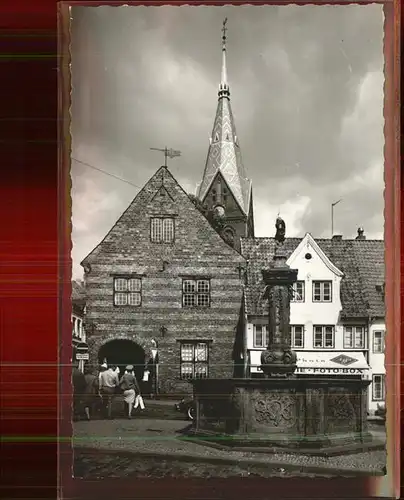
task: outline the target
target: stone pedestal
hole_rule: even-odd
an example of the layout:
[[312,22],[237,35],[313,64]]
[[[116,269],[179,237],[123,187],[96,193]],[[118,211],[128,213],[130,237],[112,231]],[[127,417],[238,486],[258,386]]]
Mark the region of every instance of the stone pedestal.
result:
[[291,376],[295,373],[297,360],[296,353],[291,349],[290,328],[290,297],[293,283],[296,282],[298,271],[290,268],[286,265],[286,255],[284,251],[283,245],[279,244],[276,249],[274,257],[270,268],[262,271],[263,279],[266,286],[266,290],[265,295],[268,300],[269,308],[268,322],[269,342],[266,350],[262,352],[261,359],[261,368],[266,377],[278,377]]
[[312,453],[328,451],[335,454],[362,449],[364,444],[373,439],[368,431],[364,396],[369,380],[334,378],[289,379],[281,378],[251,379],[205,379],[192,381],[196,403],[196,418],[193,426],[192,433],[227,446],[264,448],[268,449],[279,448]]

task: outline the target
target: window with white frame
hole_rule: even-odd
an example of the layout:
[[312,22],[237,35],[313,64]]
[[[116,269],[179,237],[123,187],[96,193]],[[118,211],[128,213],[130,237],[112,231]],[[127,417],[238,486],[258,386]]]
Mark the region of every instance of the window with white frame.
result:
[[256,324],[258,325],[254,325],[253,338],[253,345],[258,348],[267,347],[269,342],[268,330],[266,325],[262,325]]
[[385,375],[379,374],[381,375],[373,375],[372,378],[372,399],[375,401],[384,401],[385,399]]
[[77,320],[75,316],[72,316],[72,330],[73,336],[76,336],[76,322]]
[[167,217],[151,217],[150,229],[151,233],[150,232],[151,241],[154,243],[172,243],[175,237],[174,232],[174,219]]
[[351,348],[358,349],[360,348],[365,349],[365,327],[361,326],[344,326],[344,348]]
[[385,332],[381,330],[379,331],[374,331],[373,334],[373,353],[384,353],[385,347]]
[[142,297],[142,282],[141,278],[137,277],[114,277],[114,306],[140,306]]
[[183,342],[180,347],[180,375],[182,379],[200,378],[204,378],[208,377],[208,342]]
[[303,281],[298,281],[294,283],[293,282],[292,291],[292,302],[304,302],[305,300],[305,282]]
[[329,326],[322,325],[320,326],[314,326],[314,348],[325,349],[330,349],[334,348],[334,326]]
[[303,348],[304,346],[304,326],[302,325],[291,325],[290,327],[291,339],[291,347],[294,348]]
[[313,281],[313,302],[332,302],[332,281]]
[[207,279],[183,279],[183,290],[182,299],[183,307],[200,307],[205,308],[210,306],[210,281]]

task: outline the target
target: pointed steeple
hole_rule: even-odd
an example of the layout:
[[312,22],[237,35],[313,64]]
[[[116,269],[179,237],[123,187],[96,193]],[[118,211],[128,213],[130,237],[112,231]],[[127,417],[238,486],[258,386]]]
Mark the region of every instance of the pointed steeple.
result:
[[227,17],[223,23],[222,34],[223,32],[222,41],[222,60],[221,81],[219,86],[219,90],[218,94],[220,100],[221,97],[230,97],[230,93],[227,78],[226,52],[226,42],[227,38],[226,35],[227,27],[226,29]]
[[206,162],[202,181],[198,188],[197,197],[204,202],[218,174],[220,173],[239,207],[244,217],[249,215],[251,204],[251,182],[247,177],[244,169],[232,111],[230,103],[230,93],[227,74],[226,56],[227,50],[226,43],[227,39],[226,35],[227,27],[226,29],[227,17],[223,23],[222,50],[222,60],[221,79],[218,92],[218,103]]

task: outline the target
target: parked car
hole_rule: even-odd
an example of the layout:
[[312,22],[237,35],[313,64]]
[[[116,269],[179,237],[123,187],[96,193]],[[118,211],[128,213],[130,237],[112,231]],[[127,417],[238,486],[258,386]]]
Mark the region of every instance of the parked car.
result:
[[175,410],[184,413],[187,419],[193,421],[195,416],[196,406],[195,400],[191,397],[186,397],[188,398],[183,398],[180,402],[175,404]]

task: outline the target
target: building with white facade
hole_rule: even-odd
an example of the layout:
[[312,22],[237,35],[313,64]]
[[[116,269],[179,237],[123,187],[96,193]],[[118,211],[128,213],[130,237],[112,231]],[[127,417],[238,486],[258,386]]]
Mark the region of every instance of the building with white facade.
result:
[[84,327],[84,319],[86,300],[86,294],[84,285],[76,281],[72,281],[72,313],[71,317],[72,325],[72,336],[73,354],[73,358],[79,360],[79,367],[82,371],[84,368],[85,359],[77,359],[77,349],[86,344],[86,335]]
[[[337,235],[330,239],[315,239],[308,233],[303,239],[287,238],[285,244],[290,268],[298,269],[298,281],[294,284],[290,321],[291,344],[298,357],[296,375],[353,376],[372,379],[368,394],[368,413],[372,416],[379,405],[384,405],[385,395],[384,340],[385,333],[384,310],[384,241],[366,239],[361,228],[356,239],[347,240]],[[246,320],[245,344],[246,376],[262,376],[259,369],[261,352],[265,349],[269,341],[267,323],[267,302],[263,297],[264,287],[261,270],[270,265],[275,249],[274,238],[241,238],[241,251],[249,262],[245,294]]]

